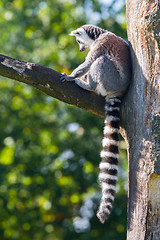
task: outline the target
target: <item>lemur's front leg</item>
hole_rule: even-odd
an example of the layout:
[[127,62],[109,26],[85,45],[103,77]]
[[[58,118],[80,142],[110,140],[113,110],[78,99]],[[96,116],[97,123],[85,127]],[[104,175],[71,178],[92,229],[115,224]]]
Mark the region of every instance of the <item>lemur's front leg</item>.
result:
[[88,61],[90,62],[85,61],[85,62],[78,66],[70,75],[65,75],[67,74],[63,73],[60,75],[60,80],[64,82],[65,81],[75,81],[75,79],[79,78],[86,74],[89,70],[92,63],[93,62]]

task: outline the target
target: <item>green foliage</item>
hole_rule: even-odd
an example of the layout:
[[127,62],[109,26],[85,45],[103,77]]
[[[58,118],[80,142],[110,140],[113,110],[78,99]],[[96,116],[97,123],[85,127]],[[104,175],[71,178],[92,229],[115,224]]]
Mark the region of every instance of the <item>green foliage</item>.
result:
[[[119,179],[116,198],[111,216],[105,225],[100,224],[95,215],[100,196],[100,191],[97,180],[98,173],[99,155],[101,144],[103,124],[103,119],[76,108],[63,103],[44,95],[31,87],[14,81],[1,78],[0,83],[0,163],[0,240],[14,239],[27,240],[31,239],[38,240],[62,240],[69,239],[86,240],[90,239],[101,240],[120,240],[125,239],[126,223],[126,195],[127,163],[124,142],[121,142]],[[124,17],[124,9],[120,7],[116,13],[116,1],[106,5],[100,1],[52,0],[41,1],[35,0],[30,1],[26,0],[1,0],[0,5],[0,19],[1,37],[0,41],[1,53],[17,58],[41,64],[52,68],[58,71],[70,71],[83,61],[85,54],[79,53],[74,38],[67,36],[70,31],[85,23],[93,23],[113,31],[122,37],[126,36]]]

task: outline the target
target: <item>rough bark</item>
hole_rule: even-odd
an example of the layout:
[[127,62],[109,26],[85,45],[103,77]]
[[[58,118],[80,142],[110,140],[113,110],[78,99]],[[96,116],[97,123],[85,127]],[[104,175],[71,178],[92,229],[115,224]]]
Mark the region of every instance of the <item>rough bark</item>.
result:
[[[127,0],[127,6],[126,4],[127,14],[128,37],[131,48],[133,75],[132,83],[126,97],[126,101],[123,106],[122,111],[123,136],[124,136],[127,142],[129,163],[129,189],[128,212],[128,225],[127,240],[141,240],[145,239],[160,240],[160,34],[160,10],[159,8],[160,4],[158,0],[149,1]],[[126,102],[130,104],[127,107]]]
[[84,90],[78,86],[73,82],[66,82],[62,83],[59,79],[60,75],[61,74],[49,68],[36,64],[18,60],[10,57],[6,56],[0,54],[0,75],[12,79],[31,85],[35,87],[48,95],[49,95],[62,101],[76,106],[103,117],[104,115],[104,98],[93,93]]

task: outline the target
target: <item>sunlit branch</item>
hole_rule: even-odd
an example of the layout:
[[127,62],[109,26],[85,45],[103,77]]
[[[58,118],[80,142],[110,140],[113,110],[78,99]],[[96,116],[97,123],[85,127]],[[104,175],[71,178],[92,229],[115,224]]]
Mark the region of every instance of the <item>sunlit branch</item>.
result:
[[2,76],[22,82],[32,86],[40,90],[46,94],[58,99],[69,104],[71,104],[86,110],[102,117],[104,116],[104,98],[93,93],[84,90],[78,86],[73,82],[64,82],[64,83],[59,80],[60,75],[61,74],[49,68],[40,65],[19,60],[5,56],[0,54],[0,75]]

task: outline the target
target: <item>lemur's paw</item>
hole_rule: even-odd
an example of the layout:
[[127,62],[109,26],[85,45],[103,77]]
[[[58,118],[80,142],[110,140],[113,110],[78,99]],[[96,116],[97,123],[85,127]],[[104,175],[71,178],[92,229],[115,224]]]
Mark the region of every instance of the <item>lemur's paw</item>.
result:
[[63,82],[68,81],[75,81],[74,77],[70,76],[71,75],[66,75],[66,73],[62,73],[60,76],[60,80]]
[[63,82],[67,81],[66,78],[67,77],[66,73],[61,73],[60,76],[60,80]]

